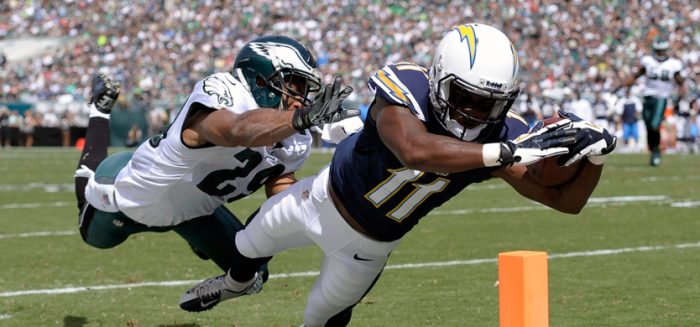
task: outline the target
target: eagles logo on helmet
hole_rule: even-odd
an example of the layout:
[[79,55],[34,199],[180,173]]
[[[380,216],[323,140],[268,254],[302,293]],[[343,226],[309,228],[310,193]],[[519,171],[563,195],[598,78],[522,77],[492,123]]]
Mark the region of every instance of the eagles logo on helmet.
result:
[[[257,38],[244,45],[235,60],[232,73],[247,85],[257,104],[262,107],[273,108],[280,106],[282,94],[297,97],[305,104],[310,103],[309,94],[318,91],[321,83],[319,75],[316,70],[317,66],[315,59],[309,50],[298,42],[288,37],[275,35]],[[293,83],[296,87],[291,87]]]

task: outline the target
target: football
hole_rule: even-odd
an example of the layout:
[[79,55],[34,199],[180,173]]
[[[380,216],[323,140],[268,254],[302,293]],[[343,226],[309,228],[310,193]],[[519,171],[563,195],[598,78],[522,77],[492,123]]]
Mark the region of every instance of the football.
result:
[[[584,161],[582,160],[569,167],[559,166],[557,162],[558,156],[557,156],[544,159],[527,166],[527,171],[530,176],[541,185],[548,186],[557,186],[569,181],[577,175],[582,167]],[[555,116],[545,119],[544,124],[545,126],[556,122],[562,119],[561,117],[555,115]]]

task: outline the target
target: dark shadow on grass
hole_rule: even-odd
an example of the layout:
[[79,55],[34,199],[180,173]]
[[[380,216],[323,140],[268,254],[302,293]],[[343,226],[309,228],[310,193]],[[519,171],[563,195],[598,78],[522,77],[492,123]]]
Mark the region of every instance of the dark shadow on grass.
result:
[[72,316],[68,315],[70,316],[65,316],[63,320],[64,324],[63,326],[66,327],[82,327],[86,325],[87,323],[87,318],[83,317],[76,316]]
[[199,327],[201,326],[195,323],[187,323],[185,324],[175,324],[161,325],[156,326],[158,327]]

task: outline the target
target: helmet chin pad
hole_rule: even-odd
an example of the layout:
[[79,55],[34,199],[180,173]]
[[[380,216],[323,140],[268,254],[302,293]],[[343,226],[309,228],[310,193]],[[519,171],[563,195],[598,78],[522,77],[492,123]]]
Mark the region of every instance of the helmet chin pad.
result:
[[463,126],[459,123],[453,119],[448,119],[446,125],[448,131],[458,138],[464,141],[473,141],[477,139],[481,133],[487,126],[487,124],[480,124],[473,128],[467,128]]

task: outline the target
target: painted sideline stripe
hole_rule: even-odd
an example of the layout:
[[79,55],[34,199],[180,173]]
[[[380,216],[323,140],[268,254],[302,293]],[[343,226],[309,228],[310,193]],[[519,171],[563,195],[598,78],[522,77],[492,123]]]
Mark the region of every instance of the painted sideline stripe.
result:
[[[80,292],[156,286],[159,287],[193,285],[201,280],[182,280],[178,281],[146,282],[110,285],[83,286],[62,288],[0,292],[0,297],[10,297],[42,294],[47,295],[76,293]],[[587,257],[620,254],[623,253],[655,251],[673,249],[677,249],[696,248],[700,247],[700,241],[693,243],[687,243],[668,245],[645,246],[611,249],[607,249],[551,254],[547,257],[550,259],[556,259],[578,257]],[[386,266],[385,269],[410,269],[433,268],[468,265],[477,265],[487,263],[497,263],[497,258],[481,258],[483,259],[457,260],[437,262],[413,263],[390,265]],[[314,277],[319,275],[319,271],[308,271],[306,272],[283,273],[270,275],[270,279],[277,279],[299,277]]]
[[[0,209],[27,209],[49,207],[55,207],[76,206],[77,209],[77,205],[75,201],[60,201],[56,202],[45,202],[23,203],[14,203],[4,204],[0,205]],[[236,201],[265,200],[266,196],[261,194],[255,194],[243,198]]]
[[[670,200],[666,195],[649,195],[647,196],[627,196],[607,197],[591,198],[585,207],[604,207],[610,204],[621,205],[626,205],[626,203],[643,202],[662,202]],[[539,204],[531,206],[525,206],[505,208],[462,209],[452,210],[435,210],[428,215],[460,215],[478,213],[501,213],[540,210],[554,210],[542,205]],[[71,230],[65,231],[49,231],[31,232],[15,234],[0,234],[0,239],[24,238],[29,237],[67,236],[75,235],[77,232]],[[690,208],[700,206],[700,201],[685,201],[681,202],[675,202],[671,203],[671,207],[684,208]]]
[[43,191],[48,193],[63,192],[67,192],[74,191],[74,183],[53,183],[35,182],[30,183],[20,184],[0,184],[0,192],[8,192],[29,191],[39,189],[43,189]]
[[[628,196],[606,197],[593,197],[589,199],[589,204],[594,203],[625,202],[646,201],[660,201],[669,200],[668,196],[662,195],[642,195],[640,196]],[[0,209],[20,209],[31,208],[54,207],[61,207],[65,206],[76,205],[76,203],[71,201],[60,201],[58,202],[18,203],[13,203],[0,205]],[[250,200],[259,200],[264,198],[264,196],[255,194],[255,195],[246,197],[238,201],[249,199]],[[522,208],[539,208],[545,206],[530,206]],[[491,212],[490,209],[479,209],[482,210],[488,210],[485,212]]]
[[13,203],[0,205],[0,209],[22,209],[32,208],[55,207],[62,207],[72,205],[77,207],[76,201],[60,201],[58,202],[49,202],[27,203]]
[[[596,207],[604,207],[610,204],[625,205],[626,203],[643,202],[661,202],[671,200],[667,195],[643,195],[641,196],[627,196],[605,197],[596,197],[590,198],[585,208]],[[493,213],[514,212],[540,210],[554,210],[542,204],[536,204],[531,206],[509,207],[486,208],[480,209],[468,209],[446,210],[434,210],[427,215],[461,215],[473,213]]]
[[671,207],[682,208],[688,208],[699,207],[700,205],[700,201],[685,201],[683,202],[675,202],[671,204]]
[[37,237],[56,236],[65,236],[76,235],[78,231],[67,230],[69,231],[48,231],[32,232],[13,234],[0,234],[0,239],[19,238]]

